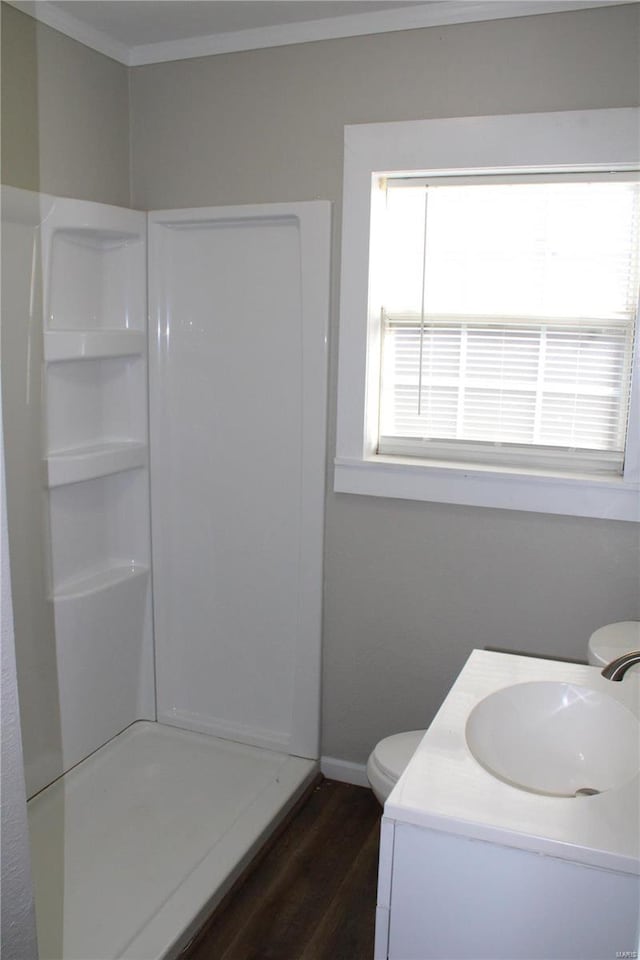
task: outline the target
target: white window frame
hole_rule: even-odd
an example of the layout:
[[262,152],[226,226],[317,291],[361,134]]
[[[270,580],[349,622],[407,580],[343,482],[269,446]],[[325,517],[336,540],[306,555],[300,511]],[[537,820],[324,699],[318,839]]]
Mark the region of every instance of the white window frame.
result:
[[333,490],[337,492],[640,522],[640,335],[636,334],[624,473],[614,478],[585,474],[562,474],[528,468],[487,466],[380,455],[376,453],[379,392],[379,317],[369,316],[370,289],[369,273],[373,178],[382,174],[423,172],[489,174],[526,169],[542,173],[565,172],[587,167],[596,171],[640,170],[640,110],[632,108],[427,120],[345,126],[345,137],[337,439]]

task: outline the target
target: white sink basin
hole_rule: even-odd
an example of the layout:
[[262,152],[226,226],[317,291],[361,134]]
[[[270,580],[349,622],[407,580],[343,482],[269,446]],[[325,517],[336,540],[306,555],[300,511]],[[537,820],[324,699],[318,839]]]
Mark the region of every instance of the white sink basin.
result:
[[620,786],[632,779],[640,769],[640,724],[632,712],[607,694],[576,684],[553,681],[538,681],[515,684],[498,690],[479,702],[470,713],[466,725],[466,739],[473,756],[489,773],[513,786],[530,792],[561,797],[584,797]]

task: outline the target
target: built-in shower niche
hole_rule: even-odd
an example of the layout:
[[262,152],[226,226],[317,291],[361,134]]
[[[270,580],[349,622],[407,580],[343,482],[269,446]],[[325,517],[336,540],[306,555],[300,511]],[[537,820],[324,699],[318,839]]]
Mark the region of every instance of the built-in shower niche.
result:
[[50,514],[52,589],[52,599],[98,591],[118,580],[128,580],[137,572],[147,571],[149,561],[148,536],[148,478],[145,470],[130,469],[92,480],[58,486],[50,490]]
[[45,483],[49,490],[49,520],[51,543],[51,596],[55,600],[99,591],[148,566],[150,550],[147,459],[146,340],[146,221],[143,214],[97,204],[57,199],[43,224],[45,401],[46,443],[44,454]]
[[78,361],[74,360],[48,364],[46,390],[48,436],[45,466],[47,483],[49,487],[93,478],[126,469],[144,466],[147,461],[146,430],[145,362],[143,357],[134,355]]
[[138,234],[114,229],[101,229],[85,227],[59,228],[52,233],[50,251],[48,293],[46,317],[48,330],[111,330],[116,329],[143,330],[145,323],[145,292],[140,280],[145,271],[145,245],[143,237]]

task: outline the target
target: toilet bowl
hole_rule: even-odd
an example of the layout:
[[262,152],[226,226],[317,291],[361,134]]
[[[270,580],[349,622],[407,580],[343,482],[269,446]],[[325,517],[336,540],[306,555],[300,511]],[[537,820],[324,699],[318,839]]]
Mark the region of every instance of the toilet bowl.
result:
[[[426,731],[421,729],[392,735],[380,741],[369,756],[366,771],[370,785],[378,801],[383,805],[413,755]],[[590,664],[603,667],[618,657],[633,650],[640,650],[640,621],[623,621],[601,627],[592,634],[588,643],[588,660]],[[640,663],[630,669],[640,672]]]
[[[606,625],[596,630],[591,636],[588,643],[588,660],[590,664],[602,667],[619,657],[629,652],[640,649],[640,621],[623,621]],[[640,664],[629,669],[636,671],[640,671]]]
[[418,746],[426,731],[421,729],[393,735],[381,740],[370,754],[367,765],[367,776],[372,789],[379,802],[383,805]]

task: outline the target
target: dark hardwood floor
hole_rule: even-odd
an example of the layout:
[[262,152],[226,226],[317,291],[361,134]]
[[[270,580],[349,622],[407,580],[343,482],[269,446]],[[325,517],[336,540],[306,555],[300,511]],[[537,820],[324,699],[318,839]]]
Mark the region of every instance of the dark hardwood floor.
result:
[[373,953],[379,831],[381,810],[370,790],[323,779],[245,881],[223,903],[184,954],[181,960],[371,960]]

